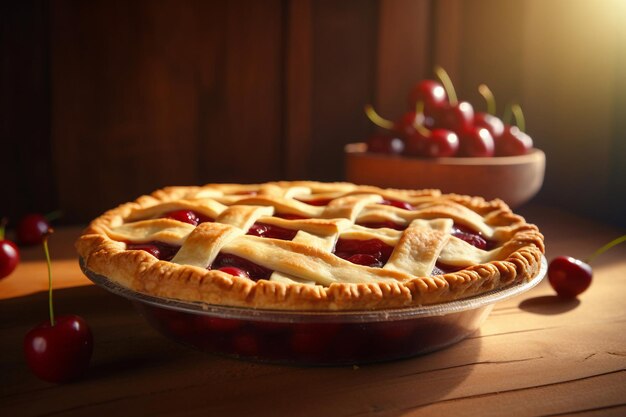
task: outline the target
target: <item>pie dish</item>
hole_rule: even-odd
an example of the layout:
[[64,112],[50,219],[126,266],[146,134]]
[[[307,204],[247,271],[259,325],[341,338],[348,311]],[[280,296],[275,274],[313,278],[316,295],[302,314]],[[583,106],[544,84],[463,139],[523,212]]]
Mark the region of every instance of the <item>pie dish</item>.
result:
[[282,182],[260,184],[210,184],[198,187],[168,187],[113,209],[92,221],[75,244],[85,268],[131,290],[156,297],[217,306],[243,307],[267,310],[326,311],[395,309],[435,304],[462,299],[531,280],[539,271],[544,250],[543,237],[536,226],[529,224],[500,200],[486,201],[482,198],[441,193],[437,190],[408,190],[388,189],[344,183],[324,183],[308,181]]

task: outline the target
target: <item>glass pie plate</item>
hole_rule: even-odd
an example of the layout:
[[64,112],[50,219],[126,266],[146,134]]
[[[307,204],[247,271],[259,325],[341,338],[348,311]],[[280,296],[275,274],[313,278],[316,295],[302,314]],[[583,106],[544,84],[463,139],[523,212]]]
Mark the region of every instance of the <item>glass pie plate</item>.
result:
[[90,280],[113,293],[129,299],[153,327],[166,336],[180,343],[204,351],[238,358],[264,362],[299,365],[350,365],[395,360],[429,353],[455,344],[475,332],[484,322],[496,303],[520,295],[537,285],[546,275],[547,263],[544,256],[538,274],[530,281],[495,290],[465,299],[433,305],[399,309],[360,311],[334,311],[330,312],[265,310],[237,307],[230,307],[183,301],[152,296],[131,290],[87,269],[80,258],[81,269]]

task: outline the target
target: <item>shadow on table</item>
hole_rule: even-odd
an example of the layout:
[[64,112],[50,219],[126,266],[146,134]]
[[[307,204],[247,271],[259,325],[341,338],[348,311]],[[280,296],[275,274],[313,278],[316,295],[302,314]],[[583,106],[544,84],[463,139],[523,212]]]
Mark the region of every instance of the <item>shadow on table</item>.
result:
[[576,299],[568,299],[560,297],[556,295],[544,295],[523,300],[519,305],[519,309],[532,313],[546,315],[552,315],[561,314],[574,309],[580,304],[580,300]]
[[[481,346],[481,338],[467,339],[444,350],[411,359],[359,366],[325,367],[297,367],[240,361],[193,350],[166,339],[150,327],[127,300],[94,286],[54,291],[56,314],[76,314],[85,318],[91,326],[94,336],[94,353],[88,373],[80,380],[68,385],[56,386],[39,381],[27,371],[21,352],[21,339],[30,328],[47,318],[47,294],[43,293],[0,301],[0,324],[1,348],[9,351],[0,364],[10,371],[3,376],[8,389],[6,398],[22,399],[36,396],[41,408],[50,412],[68,411],[70,415],[92,412],[97,414],[118,412],[122,410],[141,410],[145,415],[183,412],[187,415],[203,414],[220,415],[289,416],[372,415],[399,416],[444,399],[467,378],[477,364]],[[60,402],[59,393],[71,392],[72,402]],[[3,366],[14,363],[10,369]]]

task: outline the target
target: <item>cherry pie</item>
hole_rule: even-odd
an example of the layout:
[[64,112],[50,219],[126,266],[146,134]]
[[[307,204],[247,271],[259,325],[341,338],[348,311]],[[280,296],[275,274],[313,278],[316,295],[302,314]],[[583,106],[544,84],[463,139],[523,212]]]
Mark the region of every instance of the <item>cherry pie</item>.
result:
[[155,296],[210,304],[284,310],[359,310],[405,307],[437,303],[463,298],[531,279],[537,274],[544,250],[543,237],[535,226],[527,223],[499,200],[487,201],[478,197],[442,194],[436,190],[396,190],[342,183],[298,182],[265,183],[256,185],[211,184],[200,187],[168,187],[106,212],[91,223],[75,245],[87,268],[131,289]]

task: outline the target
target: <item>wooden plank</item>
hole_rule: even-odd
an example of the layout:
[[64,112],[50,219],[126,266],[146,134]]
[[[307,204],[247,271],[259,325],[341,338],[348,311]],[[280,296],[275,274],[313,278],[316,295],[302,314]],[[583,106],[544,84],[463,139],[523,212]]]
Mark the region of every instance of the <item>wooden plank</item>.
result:
[[[622,295],[626,289],[626,247],[619,246],[597,259],[593,286],[575,302],[565,302],[555,297],[546,281],[522,296],[498,304],[479,332],[462,342],[444,350],[413,359],[354,367],[294,367],[238,361],[202,353],[179,345],[159,335],[146,324],[127,301],[95,286],[58,289],[55,293],[56,312],[80,314],[91,324],[96,340],[93,360],[85,378],[75,383],[56,386],[39,381],[26,370],[22,357],[21,339],[27,330],[46,317],[46,292],[18,292],[30,286],[30,281],[46,275],[44,262],[32,252],[14,274],[0,283],[13,282],[13,297],[0,301],[0,367],[4,383],[0,391],[0,414],[30,416],[45,414],[71,416],[111,414],[123,410],[165,415],[255,415],[262,416],[297,415],[378,416],[417,415],[501,415],[504,410],[513,415],[619,415],[623,413],[626,394],[626,317]],[[525,216],[540,225],[551,249],[550,257],[565,250],[576,256],[589,251],[615,234],[618,230],[557,210],[532,205],[525,209]],[[59,230],[54,268],[59,287],[69,283],[79,274],[78,265],[69,259],[75,229]]]
[[277,0],[261,4],[254,2],[149,2],[54,2],[52,10],[53,141],[55,164],[60,202],[67,215],[76,220],[86,220],[117,204],[166,185],[227,181],[259,181],[280,177],[281,115],[282,96],[281,83],[282,2]]
[[371,124],[363,113],[363,105],[373,102],[375,81],[378,2],[370,0],[362,1],[354,0],[342,1],[322,0],[313,2],[313,87],[312,120],[313,132],[311,141],[310,164],[310,179],[327,180],[336,180],[344,178],[344,157],[343,148],[345,144],[363,139],[371,130]]
[[432,72],[430,57],[431,2],[427,0],[414,1],[410,0],[381,0],[379,8],[379,19],[377,67],[377,81],[376,104],[381,114],[393,119],[399,118],[407,109],[407,102],[410,89],[420,80],[429,76]]
[[311,144],[312,125],[311,120],[311,110],[313,90],[312,79],[313,54],[312,35],[312,4],[310,0],[289,0],[287,7],[286,52],[285,62],[286,68],[284,120],[285,120],[285,173],[286,179],[304,179],[308,177],[309,169],[309,155]]
[[48,37],[49,23],[47,2],[42,0],[33,0],[20,2],[1,2],[0,7],[0,137],[1,151],[0,176],[3,180],[0,216],[7,216],[10,221],[9,227],[14,226],[19,217],[29,212],[47,213],[57,209],[50,141],[50,91],[49,72],[50,66]]

